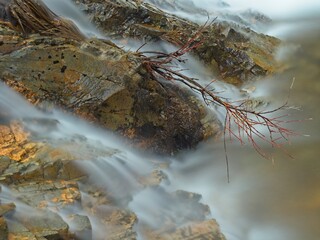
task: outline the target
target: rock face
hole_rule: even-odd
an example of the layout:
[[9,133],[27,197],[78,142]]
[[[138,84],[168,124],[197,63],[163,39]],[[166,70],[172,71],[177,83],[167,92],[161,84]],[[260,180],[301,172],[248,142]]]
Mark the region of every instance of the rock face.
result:
[[[170,154],[182,149],[191,148],[207,137],[219,135],[221,126],[214,117],[208,118],[204,107],[189,91],[170,83],[154,79],[139,54],[127,52],[107,40],[85,39],[73,25],[56,16],[41,4],[34,4],[32,0],[25,2],[14,0],[2,7],[7,15],[3,19],[15,18],[15,13],[22,22],[20,25],[13,21],[18,27],[10,27],[7,22],[0,25],[1,42],[0,47],[0,78],[8,85],[24,95],[29,101],[40,106],[53,104],[127,137],[138,147],[158,153]],[[223,22],[218,22],[202,30],[204,43],[193,51],[213,69],[217,68],[224,80],[237,84],[273,72],[276,66],[273,54],[279,43],[277,39],[253,32],[249,29]],[[77,1],[87,13],[91,14],[94,22],[114,38],[126,38],[130,37],[152,41],[164,40],[177,45],[187,42],[191,35],[197,33],[199,26],[186,20],[175,17],[139,1],[96,1],[83,0]],[[33,18],[40,18],[41,25],[33,23]],[[26,33],[40,33],[26,37]],[[40,15],[32,9],[39,8]],[[68,33],[72,37],[69,39],[64,38]],[[30,16],[23,12],[30,12]]]
[[171,153],[181,149],[193,147],[207,136],[213,136],[220,132],[219,125],[213,121],[211,125],[204,121],[207,113],[204,108],[194,96],[184,89],[154,80],[147,72],[139,58],[133,53],[127,53],[110,42],[93,39],[81,42],[54,37],[47,37],[34,35],[26,39],[2,24],[0,31],[3,41],[0,59],[0,77],[6,84],[22,94],[31,102],[40,106],[50,103],[75,113],[91,121],[123,135],[130,139],[137,145],[144,149],[148,149],[158,153]]
[[[218,71],[224,80],[235,84],[240,84],[246,81],[275,72],[278,65],[274,57],[280,41],[276,38],[257,33],[249,29],[230,22],[226,22],[218,20],[204,30],[202,34],[203,44],[193,51],[197,56],[209,66],[213,69]],[[91,0],[73,0],[92,18],[93,22],[111,37],[120,39],[133,38],[142,40],[147,42],[163,40],[178,46],[185,44],[190,38],[194,34],[199,30],[200,26],[187,20],[165,13],[149,4],[138,0],[131,1]],[[171,1],[164,1],[164,4],[172,5]],[[199,12],[201,10],[194,9],[195,13]]]
[[[0,193],[0,199],[4,198],[6,202],[13,201],[10,203],[0,202],[0,239],[92,239],[120,240],[137,239],[137,225],[140,221],[139,233],[151,240],[162,239],[194,239],[194,237],[216,240],[225,240],[215,220],[207,220],[210,210],[206,205],[199,203],[201,195],[182,191],[170,193],[160,189],[161,182],[167,180],[167,176],[159,169],[154,170],[151,175],[141,180],[144,188],[159,189],[163,198],[167,200],[172,204],[167,208],[178,216],[178,220],[174,220],[165,212],[157,211],[157,218],[162,221],[157,230],[149,226],[148,222],[142,222],[135,213],[126,208],[128,202],[120,207],[119,202],[127,202],[112,196],[111,192],[103,190],[90,184],[87,180],[86,173],[77,167],[75,160],[87,161],[89,154],[91,159],[111,156],[117,153],[108,150],[86,149],[86,140],[78,141],[74,139],[61,143],[58,147],[52,140],[36,141],[32,139],[32,133],[28,131],[17,120],[0,126],[0,131],[3,137],[10,140],[10,147],[4,142],[0,142],[0,171],[1,175],[0,184],[5,184]],[[12,149],[17,148],[18,152],[27,151],[29,145],[35,146],[30,154],[12,155]],[[80,154],[66,151],[66,149],[82,149]],[[94,224],[96,233],[92,231],[92,224]],[[22,137],[13,138],[13,135]],[[73,148],[68,148],[68,143]]]

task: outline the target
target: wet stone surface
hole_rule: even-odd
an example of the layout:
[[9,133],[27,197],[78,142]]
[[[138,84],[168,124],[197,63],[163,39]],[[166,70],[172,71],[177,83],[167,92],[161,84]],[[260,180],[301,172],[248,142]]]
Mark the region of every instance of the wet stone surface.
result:
[[[48,111],[54,106],[127,137],[125,142],[154,153],[172,154],[182,149],[192,148],[208,137],[217,137],[221,132],[221,123],[213,116],[209,118],[205,106],[188,90],[154,79],[137,53],[125,51],[108,40],[86,39],[62,19],[48,15],[38,21],[48,21],[43,26],[50,29],[35,29],[31,25],[27,32],[12,23],[0,0],[0,79],[30,102],[39,108]],[[225,240],[218,224],[210,218],[210,208],[201,202],[201,195],[183,191],[167,192],[161,184],[171,184],[163,168],[156,165],[149,175],[133,177],[141,185],[139,191],[150,190],[169,203],[164,213],[155,207],[155,218],[159,223],[156,229],[139,217],[139,213],[129,209],[130,203],[134,202],[135,191],[114,197],[112,190],[92,186],[85,170],[79,168],[75,161],[88,161],[102,157],[111,157],[116,150],[88,144],[86,137],[81,135],[53,140],[43,136],[58,130],[60,125],[58,120],[33,117],[22,119],[12,118],[7,110],[0,110],[0,182],[3,186],[0,193],[0,239],[97,239],[120,240],[137,239],[139,233],[149,239],[200,239]],[[273,55],[280,43],[278,39],[263,35],[229,22],[219,21],[207,27],[202,34],[205,43],[193,52],[225,81],[238,84],[272,73],[278,68]],[[167,14],[142,1],[76,0],[83,10],[90,15],[94,22],[113,39],[132,38],[154,42],[165,41],[178,46],[183,45],[192,34],[196,34],[200,26],[187,20]],[[13,0],[11,6],[33,6],[33,0],[23,1]],[[93,225],[103,229],[103,233],[93,231]],[[37,132],[30,126],[36,126],[43,130]],[[18,8],[16,13],[28,16]],[[76,34],[66,39],[66,33]],[[257,100],[251,105],[259,104]],[[69,29],[62,30],[66,25]],[[112,184],[118,184],[116,179]]]
[[[214,23],[203,31],[201,38],[204,41],[202,45],[194,50],[194,54],[205,63],[225,81],[235,84],[240,84],[276,72],[280,65],[274,57],[280,44],[280,40],[269,36],[257,33],[251,30],[247,26],[243,26],[234,23],[234,17],[241,19],[241,17],[235,16],[224,16],[218,18]],[[166,13],[143,1],[136,0],[132,1],[110,1],[74,0],[90,17],[96,25],[112,38],[119,39],[123,39],[130,38],[139,39],[143,42],[154,42],[165,41],[180,46],[184,45],[190,38],[202,26],[183,19]],[[265,21],[262,14],[256,14],[252,12],[242,13],[248,19],[256,18],[260,21]],[[188,11],[193,11],[193,14],[200,14],[203,10],[191,7]],[[179,4],[163,1],[163,5],[179,7]],[[183,3],[183,8],[186,8],[189,4]]]
[[203,122],[207,115],[203,103],[196,99],[190,91],[181,88],[172,86],[168,83],[161,83],[153,79],[147,72],[138,56],[133,53],[127,53],[110,42],[93,39],[81,42],[59,38],[37,36],[33,35],[23,42],[28,44],[8,54],[1,55],[0,77],[6,84],[23,95],[31,102],[40,107],[51,105],[58,106],[99,125],[116,132],[126,137],[129,143],[144,149],[163,154],[170,154],[182,149],[195,147],[198,143],[206,138],[217,136],[220,132],[220,124],[214,116],[207,122]]

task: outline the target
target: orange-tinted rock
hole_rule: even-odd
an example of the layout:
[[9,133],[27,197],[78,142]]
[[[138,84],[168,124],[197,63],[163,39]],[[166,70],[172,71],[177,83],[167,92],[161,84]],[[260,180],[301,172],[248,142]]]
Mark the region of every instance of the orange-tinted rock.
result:
[[[49,102],[72,112],[91,121],[123,135],[137,146],[159,153],[172,153],[182,149],[194,147],[205,138],[216,135],[220,133],[220,125],[213,116],[204,123],[207,114],[203,105],[189,91],[167,83],[161,83],[151,78],[144,67],[139,56],[133,53],[128,53],[107,41],[94,40],[94,39],[81,42],[59,38],[32,36],[26,40],[28,44],[9,54],[0,55],[0,77],[8,85],[23,95],[31,102],[37,105],[42,106]],[[22,153],[17,152],[15,157],[20,158]]]

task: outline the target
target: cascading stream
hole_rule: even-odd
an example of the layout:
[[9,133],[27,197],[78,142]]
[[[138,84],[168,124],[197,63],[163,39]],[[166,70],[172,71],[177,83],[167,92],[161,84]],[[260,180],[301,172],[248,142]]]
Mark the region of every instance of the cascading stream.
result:
[[[275,153],[276,162],[274,167],[270,162],[259,159],[254,151],[235,145],[229,145],[228,155],[231,160],[231,184],[226,183],[224,152],[222,145],[210,142],[203,143],[197,150],[184,152],[171,159],[157,159],[153,156],[146,156],[134,149],[129,149],[123,145],[122,141],[108,132],[98,129],[83,121],[56,110],[46,113],[36,109],[19,96],[1,84],[0,91],[0,119],[20,119],[32,133],[32,137],[38,141],[44,141],[52,146],[59,147],[79,157],[75,164],[89,176],[86,183],[81,182],[80,187],[83,205],[95,201],[86,184],[92,184],[105,193],[111,193],[117,203],[116,208],[124,209],[128,208],[137,215],[139,221],[135,224],[140,239],[144,239],[144,233],[140,232],[140,227],[146,223],[155,229],[170,220],[178,225],[183,223],[190,216],[201,219],[203,210],[187,209],[185,205],[169,194],[178,190],[183,190],[201,194],[203,203],[210,206],[212,217],[217,220],[228,240],[282,240],[286,239],[297,240],[305,239],[317,240],[320,233],[318,226],[320,222],[319,185],[319,162],[317,158],[319,139],[319,127],[314,123],[296,127],[315,134],[307,141],[301,138],[293,142],[293,147],[289,147],[289,151],[296,157],[295,161],[288,160],[285,156]],[[307,110],[297,117],[307,118],[308,114],[319,116],[319,108],[315,105],[319,92],[319,71],[308,77],[309,72],[314,72],[320,58],[318,38],[319,26],[313,26],[308,30],[303,21],[301,30],[296,28],[285,37],[276,29],[286,23],[285,18],[295,19],[297,12],[293,15],[276,18],[273,25],[265,31],[296,43],[302,42],[303,49],[308,54],[301,54],[295,69],[281,74],[274,79],[266,79],[254,84],[256,89],[251,96],[262,96],[281,101],[286,94],[292,77],[297,77],[296,87],[291,94],[295,104],[299,103]],[[44,2],[55,12],[75,21],[80,30],[89,36],[105,37],[91,25],[75,5],[69,1],[55,1],[45,0]],[[114,210],[102,204],[101,215],[91,213],[89,208],[64,209],[54,204],[48,207],[49,211],[57,211],[58,215],[68,223],[68,214],[84,214],[89,216],[95,240],[106,235],[110,229],[105,229],[101,222],[103,213],[109,213]],[[10,193],[11,189],[3,188],[0,197],[1,202],[16,202],[16,213],[11,220],[23,217],[23,212],[36,210],[22,202]],[[188,73],[206,82],[215,77],[205,73],[199,62],[191,58],[188,64]],[[143,181],[161,164],[166,164],[165,168],[160,168],[165,177],[161,184],[156,187]],[[225,96],[237,98],[242,96],[238,88],[218,82],[217,92],[222,90]],[[30,119],[45,119],[54,124],[49,132],[47,127],[41,127],[38,121],[30,121]],[[210,0],[205,1],[195,1],[194,4],[209,10]],[[294,33],[303,30],[311,37],[305,40]],[[272,17],[280,15],[271,9],[260,8]],[[319,23],[319,17],[313,18],[312,12],[298,13],[302,16],[308,15]],[[288,63],[293,64],[284,51],[282,57]],[[239,9],[240,4],[229,1],[230,5]],[[319,10],[318,3],[310,1],[315,7]],[[73,150],[72,142],[77,144],[78,148]],[[286,6],[295,5],[286,1]],[[163,48],[172,49],[164,44]],[[231,8],[225,11],[235,11]]]

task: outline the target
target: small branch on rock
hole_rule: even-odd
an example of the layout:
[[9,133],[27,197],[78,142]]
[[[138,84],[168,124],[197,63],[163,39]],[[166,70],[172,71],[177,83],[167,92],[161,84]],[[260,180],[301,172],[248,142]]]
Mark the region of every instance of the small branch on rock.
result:
[[[269,110],[261,111],[248,107],[248,100],[244,100],[235,102],[231,102],[224,98],[219,96],[219,93],[214,92],[211,86],[214,81],[205,86],[201,85],[196,79],[187,76],[181,73],[181,69],[173,64],[175,61],[184,63],[186,60],[181,57],[199,46],[204,42],[202,33],[210,24],[206,23],[199,29],[189,41],[177,50],[170,53],[157,52],[153,51],[143,52],[138,52],[142,59],[144,65],[150,74],[156,79],[162,79],[173,82],[177,81],[182,83],[200,94],[207,105],[215,104],[225,109],[224,132],[224,145],[226,157],[228,183],[230,179],[229,172],[229,167],[226,144],[227,138],[237,140],[243,145],[247,140],[261,156],[268,159],[273,158],[266,154],[258,143],[259,139],[269,144],[274,148],[283,149],[282,140],[288,141],[291,136],[299,134],[285,127],[286,124],[293,121],[287,121],[288,114],[272,117],[273,114],[289,108],[287,101],[279,107]],[[267,135],[262,131],[267,130]],[[147,54],[152,56],[145,56]]]

